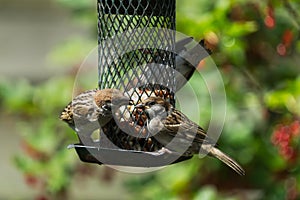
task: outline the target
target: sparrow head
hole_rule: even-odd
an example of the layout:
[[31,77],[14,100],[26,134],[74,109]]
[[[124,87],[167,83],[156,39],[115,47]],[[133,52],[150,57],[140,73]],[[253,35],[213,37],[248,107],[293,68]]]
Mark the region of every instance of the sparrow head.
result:
[[170,109],[172,105],[167,101],[160,97],[150,97],[146,99],[141,103],[143,104],[146,109],[154,107],[158,105],[162,107],[163,107],[168,110]]
[[136,105],[136,108],[140,108],[143,109],[148,118],[153,119],[154,117],[158,117],[163,118],[167,116],[169,111],[173,110],[172,109],[172,105],[167,101],[159,97],[150,97],[146,99],[140,104]]
[[94,100],[98,108],[101,110],[103,115],[107,115],[112,114],[112,108],[115,107],[119,107],[123,105],[130,105],[133,103],[132,102],[129,97],[125,96],[124,93],[117,89],[104,89],[102,90],[98,90],[95,95],[94,98]]
[[89,90],[82,93],[75,97],[64,109],[61,113],[59,118],[70,126],[74,129],[75,125],[74,119],[77,123],[75,124],[83,124],[87,121],[92,122],[96,122],[99,117],[106,117],[112,115],[111,108],[114,106],[119,106],[131,103],[128,97],[124,96],[122,92],[116,89],[105,89],[103,90],[95,89],[93,90]]

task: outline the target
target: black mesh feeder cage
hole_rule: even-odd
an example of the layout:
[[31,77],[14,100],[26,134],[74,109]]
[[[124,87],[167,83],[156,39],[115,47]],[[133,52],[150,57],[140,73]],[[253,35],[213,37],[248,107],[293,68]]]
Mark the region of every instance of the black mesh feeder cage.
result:
[[[160,95],[174,105],[175,78],[174,72],[175,64],[175,0],[98,0],[97,4],[98,20],[98,60],[99,82],[98,84],[100,89],[111,88],[115,88],[125,92],[131,98],[138,102],[145,96],[149,96],[155,93]],[[100,128],[100,140],[90,145],[82,144],[75,145],[75,148],[81,160],[85,162],[115,165],[142,167],[154,167],[166,165],[182,161],[191,157],[185,157],[171,151],[160,153],[162,145],[155,140],[155,138],[145,133],[145,123],[138,124],[140,120],[135,120],[129,127],[123,124],[122,116],[117,120],[112,120],[103,127]],[[135,117],[134,111],[126,109],[120,114]]]

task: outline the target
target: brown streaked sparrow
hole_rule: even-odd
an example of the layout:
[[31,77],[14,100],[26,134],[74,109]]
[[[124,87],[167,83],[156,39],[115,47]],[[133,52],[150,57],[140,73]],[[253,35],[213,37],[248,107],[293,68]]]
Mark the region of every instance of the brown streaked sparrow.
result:
[[144,109],[144,111],[148,118],[147,123],[147,128],[151,135],[159,142],[165,146],[169,150],[181,153],[185,156],[187,156],[200,153],[209,155],[217,158],[227,165],[235,171],[240,175],[244,175],[246,173],[239,164],[227,155],[220,150],[215,146],[216,142],[212,139],[208,137],[206,132],[199,126],[182,113],[174,108],[169,102],[165,101],[159,97],[149,97],[136,107]]
[[77,132],[85,130],[88,131],[92,131],[97,129],[104,125],[111,120],[113,115],[112,108],[114,106],[119,106],[126,105],[130,104],[130,99],[122,94],[124,93],[117,89],[104,89],[102,90],[96,89],[92,90],[89,90],[82,93],[75,97],[64,109],[61,113],[59,118],[63,121],[67,123],[71,128]]
[[144,126],[146,118],[145,114],[144,116],[142,110],[135,107],[134,105],[136,105],[142,102],[149,97],[160,97],[166,101],[170,102],[173,106],[175,104],[174,93],[168,88],[162,85],[158,84],[153,84],[149,83],[129,90],[124,93],[127,96],[132,100],[133,105],[127,106],[127,109],[123,111],[123,116],[126,122],[127,121],[134,121],[137,125],[142,126]]
[[180,44],[180,40],[176,46],[176,49],[180,47],[180,45],[184,46],[184,48],[179,49],[181,50],[175,50],[179,53],[176,55],[175,66],[176,71],[177,71],[175,79],[176,79],[176,91],[180,90],[192,76],[201,60],[202,60],[212,54],[212,51],[206,46],[205,41],[203,38],[198,44],[199,44],[190,49],[189,49],[185,46],[188,44]]
[[[192,76],[201,60],[209,56],[212,52],[205,44],[205,40],[202,39],[198,44],[191,47],[189,47],[193,45],[193,37],[189,37],[179,40],[175,45],[175,62],[175,70],[168,65],[166,58],[162,58],[159,54],[155,56],[153,60],[149,61],[149,63],[142,69],[143,73],[138,77],[135,78],[127,84],[125,90],[129,90],[136,87],[150,83],[157,83],[163,85],[168,85],[171,77],[170,74],[174,73],[175,79],[175,85],[172,84],[172,89],[176,91],[180,90],[187,82]],[[139,73],[136,70],[135,73]]]

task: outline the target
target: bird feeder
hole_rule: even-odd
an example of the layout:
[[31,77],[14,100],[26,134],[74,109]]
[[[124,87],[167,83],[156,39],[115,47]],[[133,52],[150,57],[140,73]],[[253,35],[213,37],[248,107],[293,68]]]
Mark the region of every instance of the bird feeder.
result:
[[[175,69],[175,56],[174,52],[175,46],[175,0],[97,0],[98,24],[98,55],[99,89],[116,88],[125,91],[134,90],[144,85],[150,83],[155,86],[155,90],[165,90],[166,88],[170,91],[171,99],[174,99],[175,83],[175,77],[172,69]],[[121,134],[116,134],[118,128],[114,122],[113,124],[108,125],[109,137],[101,131],[100,136],[100,142],[89,146],[82,144],[73,145],[82,161],[92,163],[141,167],[154,167],[166,165],[182,161],[191,158],[179,155],[175,152],[161,153],[154,152],[154,148],[155,144],[149,144],[148,138],[140,139],[138,135],[136,139],[129,133],[122,133],[122,138],[119,138]],[[132,92],[130,96],[141,96],[141,93]],[[130,140],[135,140],[135,146],[131,146]],[[175,100],[170,103],[175,104]],[[124,143],[129,145],[125,147]]]

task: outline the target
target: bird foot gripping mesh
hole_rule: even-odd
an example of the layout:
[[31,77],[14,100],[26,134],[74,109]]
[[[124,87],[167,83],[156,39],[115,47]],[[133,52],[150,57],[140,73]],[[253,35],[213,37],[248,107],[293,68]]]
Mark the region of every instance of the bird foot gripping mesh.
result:
[[[98,0],[97,4],[98,18],[98,53],[99,89],[112,88],[116,88],[125,92],[127,96],[137,102],[146,97],[153,95],[160,96],[164,98],[174,105],[175,103],[173,91],[176,91],[174,70],[175,68],[175,30],[175,11],[175,0]],[[85,146],[75,145],[76,150],[82,161],[120,165],[150,167],[151,166],[159,166],[177,162],[190,158],[191,157],[183,157],[167,152],[168,156],[162,151],[163,147],[152,137],[145,135],[145,127],[142,120],[141,125],[138,119],[130,125],[112,120],[102,128],[100,135],[100,142],[98,148],[94,145],[89,147]],[[131,118],[136,116],[136,110],[128,110],[123,113],[127,112]]]

